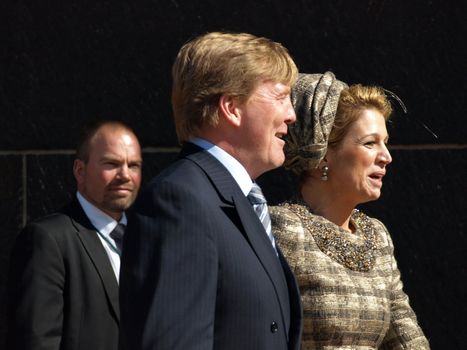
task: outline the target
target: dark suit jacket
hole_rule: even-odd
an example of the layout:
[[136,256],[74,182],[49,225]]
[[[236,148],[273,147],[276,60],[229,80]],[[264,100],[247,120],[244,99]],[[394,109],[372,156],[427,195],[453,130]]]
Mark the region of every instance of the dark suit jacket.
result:
[[301,322],[301,308],[299,295],[295,280],[282,256],[278,259],[260,221],[238,185],[223,165],[208,153],[189,143],[184,148],[180,159],[154,179],[140,195],[135,206],[135,216],[131,218],[125,235],[121,269],[120,302],[122,315],[121,326],[121,346],[126,350],[190,350],[194,349],[239,350],[276,350],[299,349]]
[[107,254],[93,227],[76,199],[70,205],[59,212],[38,220],[26,226],[17,239],[10,262],[9,285],[9,316],[8,350],[56,350],[118,350],[119,307],[118,300],[118,285]]

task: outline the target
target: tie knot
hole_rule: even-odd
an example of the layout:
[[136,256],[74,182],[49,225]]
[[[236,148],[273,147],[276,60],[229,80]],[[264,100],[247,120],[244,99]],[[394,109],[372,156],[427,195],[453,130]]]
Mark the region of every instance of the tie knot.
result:
[[121,254],[122,248],[123,238],[125,227],[126,226],[120,223],[113,229],[114,230],[110,233],[110,237],[114,240],[116,247],[116,251],[120,256]]
[[258,204],[265,204],[266,202],[266,200],[259,185],[254,182],[253,181],[253,185],[247,197],[251,204],[255,205]]
[[124,234],[125,227],[126,226],[120,223],[113,229],[114,230],[110,233],[110,237],[114,239],[115,240],[121,240]]

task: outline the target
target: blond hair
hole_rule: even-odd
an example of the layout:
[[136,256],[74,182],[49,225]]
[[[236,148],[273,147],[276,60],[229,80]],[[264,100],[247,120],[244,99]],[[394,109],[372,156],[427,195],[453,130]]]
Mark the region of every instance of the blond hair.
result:
[[343,90],[340,95],[335,118],[334,123],[329,136],[328,143],[328,147],[338,147],[340,143],[345,136],[351,124],[357,120],[360,116],[362,111],[369,109],[375,110],[381,113],[386,121],[388,120],[392,112],[392,106],[386,95],[381,87],[373,86],[366,86],[359,84],[355,84]]
[[247,99],[255,87],[257,83],[263,80],[269,80],[291,86],[296,81],[298,70],[287,50],[280,44],[264,38],[245,33],[233,33],[213,32],[198,37],[184,45],[180,50],[177,56],[172,69],[173,84],[172,93],[172,103],[177,135],[181,144],[197,134],[204,126],[217,126],[218,118],[218,106],[219,98],[225,94]]

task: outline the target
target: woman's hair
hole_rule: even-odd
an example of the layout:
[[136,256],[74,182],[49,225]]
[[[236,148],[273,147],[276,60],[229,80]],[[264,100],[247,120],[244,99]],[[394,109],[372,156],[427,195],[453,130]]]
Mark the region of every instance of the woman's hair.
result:
[[[382,88],[377,86],[367,86],[360,84],[356,84],[349,87],[344,87],[340,92],[334,118],[330,125],[330,129],[325,148],[316,159],[313,153],[310,153],[312,157],[307,161],[311,166],[306,166],[306,159],[296,163],[295,169],[291,168],[298,176],[298,184],[301,188],[305,182],[309,177],[311,173],[318,165],[328,148],[338,148],[353,123],[358,120],[364,110],[371,109],[375,110],[381,113],[387,122],[392,112],[392,108],[391,104]],[[315,128],[323,118],[315,118],[313,126]],[[313,89],[312,97],[316,95],[318,89]],[[302,116],[297,113],[297,119]],[[300,166],[300,163],[305,164]]]
[[218,32],[213,32],[198,37],[184,45],[180,50],[172,68],[173,85],[172,92],[172,103],[178,139],[182,143],[198,133],[200,129],[206,126],[215,126],[218,121],[218,106],[219,98],[225,94],[247,99],[254,89],[257,83],[263,80],[269,80],[291,86],[296,80],[298,73],[296,66],[286,49],[280,44],[263,37],[257,37],[250,34],[242,33],[235,34]]
[[333,126],[329,135],[328,143],[328,147],[338,147],[348,131],[350,127],[360,116],[363,111],[369,109],[375,110],[381,113],[386,121],[388,120],[392,112],[392,107],[390,102],[387,98],[382,88],[375,86],[366,86],[359,84],[355,84],[343,90],[340,95],[335,118]]

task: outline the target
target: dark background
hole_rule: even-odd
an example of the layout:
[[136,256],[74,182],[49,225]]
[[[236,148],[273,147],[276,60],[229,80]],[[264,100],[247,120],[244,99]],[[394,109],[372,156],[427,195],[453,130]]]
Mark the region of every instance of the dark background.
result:
[[[349,83],[379,84],[401,96],[408,109],[406,116],[398,106],[390,128],[393,161],[386,176],[382,199],[364,206],[366,212],[383,220],[392,234],[406,290],[433,349],[465,349],[467,338],[465,316],[467,312],[467,272],[466,187],[467,169],[466,92],[467,54],[466,1],[392,0],[341,1],[329,0],[186,1],[182,0],[152,1],[19,1],[1,1],[0,9],[0,165],[3,170],[0,185],[0,219],[3,225],[0,235],[0,349],[4,349],[6,296],[5,289],[9,252],[17,233],[26,222],[53,210],[68,200],[74,189],[71,167],[78,130],[85,121],[97,118],[121,119],[133,126],[144,148],[144,179],[148,179],[173,160],[178,150],[170,109],[170,67],[180,46],[192,37],[212,30],[245,31],[281,42],[288,48],[302,72],[333,71],[339,79]],[[290,175],[279,169],[263,176],[260,180],[271,204],[290,198],[295,185]],[[436,139],[424,126],[438,135]]]

